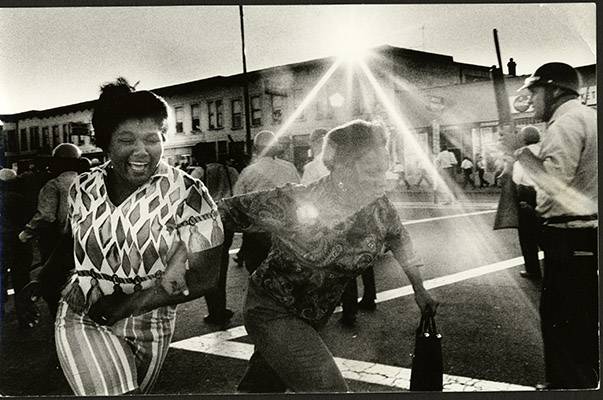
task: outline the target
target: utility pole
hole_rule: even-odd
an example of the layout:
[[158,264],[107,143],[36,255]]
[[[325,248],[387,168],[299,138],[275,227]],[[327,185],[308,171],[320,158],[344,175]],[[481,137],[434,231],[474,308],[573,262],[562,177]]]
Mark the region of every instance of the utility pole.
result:
[[248,156],[251,156],[252,150],[251,132],[250,119],[250,115],[249,86],[248,88],[249,82],[247,73],[245,43],[244,26],[243,4],[240,4],[239,7],[240,22],[241,36],[242,52],[243,74],[243,82],[244,100],[243,98],[245,112],[244,113],[245,118],[246,138],[246,144],[245,148]]

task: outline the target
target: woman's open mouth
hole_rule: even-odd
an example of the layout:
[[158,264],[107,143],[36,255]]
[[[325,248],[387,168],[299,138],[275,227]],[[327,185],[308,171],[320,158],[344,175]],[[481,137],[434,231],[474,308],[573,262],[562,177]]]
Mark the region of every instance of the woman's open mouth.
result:
[[144,172],[148,164],[149,163],[137,162],[130,162],[128,163],[133,172],[135,172],[139,173]]

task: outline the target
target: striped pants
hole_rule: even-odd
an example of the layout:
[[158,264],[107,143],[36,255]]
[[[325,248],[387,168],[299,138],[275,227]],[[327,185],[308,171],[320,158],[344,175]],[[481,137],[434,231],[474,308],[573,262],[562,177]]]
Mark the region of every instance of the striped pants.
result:
[[55,338],[58,356],[63,371],[75,395],[118,395],[137,390],[142,393],[147,393],[152,387],[158,375],[168,350],[175,327],[176,306],[162,307],[145,314],[121,320],[109,327],[98,325],[87,316],[75,313],[63,300],[59,306],[55,323]]

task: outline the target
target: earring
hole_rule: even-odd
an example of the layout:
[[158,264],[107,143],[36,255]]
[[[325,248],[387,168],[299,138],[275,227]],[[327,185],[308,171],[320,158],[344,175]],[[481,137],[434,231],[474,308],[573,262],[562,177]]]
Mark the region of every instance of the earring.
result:
[[337,185],[340,190],[345,192],[346,191],[348,190],[345,187],[343,182],[341,181],[339,181]]

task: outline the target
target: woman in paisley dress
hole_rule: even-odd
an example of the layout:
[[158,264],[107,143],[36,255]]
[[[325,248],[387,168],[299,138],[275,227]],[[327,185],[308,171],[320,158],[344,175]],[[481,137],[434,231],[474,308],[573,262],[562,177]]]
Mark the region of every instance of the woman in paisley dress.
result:
[[123,78],[103,86],[92,117],[96,143],[108,154],[109,162],[77,177],[69,192],[69,235],[73,237],[73,258],[75,268],[64,290],[55,321],[55,335],[60,364],[75,395],[111,395],[148,392],[155,381],[167,353],[175,326],[176,304],[198,298],[216,287],[219,273],[219,261],[223,234],[222,225],[215,205],[203,184],[180,170],[169,166],[162,161],[163,145],[168,127],[168,106],[163,99],[148,91],[135,91]]
[[408,233],[401,223],[398,214],[384,192],[386,187],[385,174],[388,168],[387,138],[385,130],[377,124],[356,120],[331,130],[326,137],[322,154],[324,164],[330,171],[328,175],[306,186],[290,184],[272,190],[255,192],[225,199],[218,204],[224,225],[238,231],[264,231],[272,234],[272,248],[266,260],[251,276],[244,309],[245,326],[255,345],[247,370],[238,388],[239,392],[276,392],[290,390],[297,392],[344,392],[349,390],[330,352],[318,334],[338,304],[346,284],[372,265],[381,256],[390,249],[413,286],[416,301],[422,313],[435,313],[438,304],[423,287],[420,269],[421,262],[415,253]]

